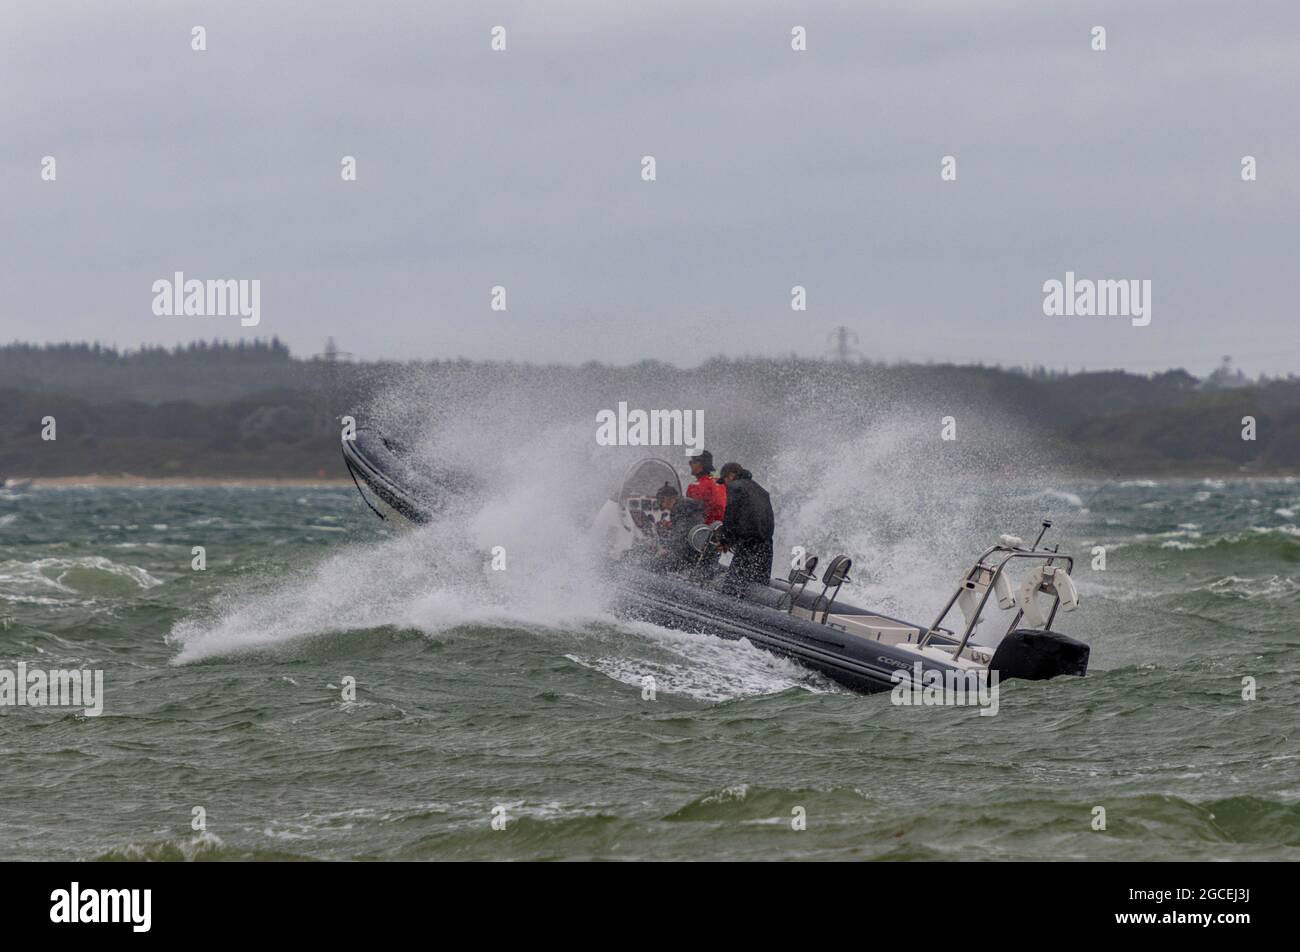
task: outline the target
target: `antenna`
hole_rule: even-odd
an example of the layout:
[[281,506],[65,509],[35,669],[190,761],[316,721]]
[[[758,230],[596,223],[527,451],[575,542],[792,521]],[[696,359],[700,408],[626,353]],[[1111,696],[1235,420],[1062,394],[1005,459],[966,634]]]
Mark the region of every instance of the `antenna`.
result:
[[1040,531],[1032,547],[1034,550],[1038,549],[1039,545],[1046,533],[1052,526],[1052,520],[1043,520]]

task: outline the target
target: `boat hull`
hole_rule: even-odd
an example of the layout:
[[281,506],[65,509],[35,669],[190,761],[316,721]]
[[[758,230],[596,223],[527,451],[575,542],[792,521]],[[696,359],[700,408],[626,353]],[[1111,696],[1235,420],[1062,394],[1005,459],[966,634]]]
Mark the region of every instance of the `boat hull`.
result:
[[[918,646],[928,629],[839,602],[829,623],[814,621],[821,596],[801,591],[796,601],[800,614],[787,611],[790,595],[783,582],[751,585],[743,599],[717,589],[706,581],[652,571],[625,559],[611,561],[609,571],[615,614],[628,619],[647,622],[671,629],[749,641],[754,646],[817,671],[850,690],[867,694],[892,690],[900,681],[933,672],[946,683],[984,671],[983,663],[1001,676],[1040,680],[1063,674],[1083,675],[1087,669],[1088,646],[1053,632],[1016,630],[990,659],[986,652],[980,664],[968,660],[969,650],[959,659],[952,658],[957,639],[947,630],[930,633],[928,648]],[[344,460],[365,501],[383,518],[416,525],[428,524],[437,512],[443,492],[455,485],[455,475],[436,481],[411,470],[405,448],[371,430],[358,430],[355,439],[344,443]],[[888,632],[890,640],[881,640],[880,631]]]
[[343,455],[345,463],[362,497],[379,516],[385,520],[422,525],[430,521],[437,509],[435,489],[432,485],[421,485],[406,471],[409,465],[403,457],[404,447],[370,429],[359,429],[353,439],[343,441]]
[[[751,595],[741,599],[674,577],[633,569],[621,569],[616,575],[616,612],[625,618],[650,622],[670,629],[714,635],[733,640],[747,640],[756,647],[822,673],[840,685],[863,694],[889,691],[898,683],[895,671],[913,673],[919,660],[924,670],[934,670],[945,676],[971,670],[931,658],[919,659],[915,652],[850,635],[828,626],[776,610],[758,600],[760,586],[751,587]],[[763,596],[781,593],[769,586]]]

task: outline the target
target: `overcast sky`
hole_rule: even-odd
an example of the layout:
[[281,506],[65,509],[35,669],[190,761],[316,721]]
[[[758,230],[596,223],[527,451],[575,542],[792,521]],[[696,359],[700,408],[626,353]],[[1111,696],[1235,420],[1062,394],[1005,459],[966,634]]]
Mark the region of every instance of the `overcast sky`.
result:
[[[869,358],[1208,371],[1227,353],[1250,373],[1300,371],[1300,2],[978,0],[828,3],[570,0],[475,3],[2,0],[0,25],[0,340],[98,340],[119,345],[277,335],[301,355],[320,351],[328,334],[359,357],[498,357],[544,361],[661,359],[688,366],[715,354],[822,354],[836,325],[851,327]],[[178,270],[188,277],[261,279],[261,325],[243,329],[236,317],[155,317],[151,284]],[[1070,270],[1080,277],[1152,280],[1152,323],[1140,329],[1123,317],[1045,317],[1042,284]],[[808,311],[790,310],[791,286],[807,287]],[[957,182],[940,181],[941,158],[957,157]],[[1258,181],[1241,181],[1242,156],[1257,157]],[[492,286],[507,288],[507,312],[489,309]],[[342,156],[356,156],[358,181],[341,180]],[[641,180],[642,155],[656,157],[657,182]],[[793,26],[807,28],[807,52],[790,49]],[[506,52],[489,49],[493,26],[506,27]],[[207,28],[207,51],[191,50],[193,26]],[[40,180],[45,155],[57,159],[57,181]],[[1105,26],[1107,51],[1092,51],[1093,26]]]

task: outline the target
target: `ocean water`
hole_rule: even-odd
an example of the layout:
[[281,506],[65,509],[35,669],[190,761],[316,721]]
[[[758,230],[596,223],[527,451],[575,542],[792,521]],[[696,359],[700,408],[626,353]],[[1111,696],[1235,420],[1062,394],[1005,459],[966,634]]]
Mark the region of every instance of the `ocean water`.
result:
[[[1088,678],[1003,683],[996,717],[966,707],[894,707],[888,695],[858,696],[748,645],[613,620],[569,529],[570,513],[539,498],[478,500],[424,530],[393,532],[344,488],[41,488],[0,496],[0,668],[99,669],[105,674],[102,716],[55,708],[0,707],[0,859],[317,859],[321,860],[556,859],[1300,859],[1300,482],[1027,483],[983,479],[942,493],[903,486],[862,505],[778,495],[779,545],[800,541],[853,553],[859,572],[848,599],[928,622],[969,559],[1000,530],[1030,535],[1044,514],[1058,522],[1048,539],[1077,554],[1082,607],[1056,626],[1093,645]],[[509,559],[506,572],[490,572],[486,552],[500,539]],[[206,570],[192,569],[192,546],[206,547]],[[1106,546],[1106,569],[1091,568],[1094,545]],[[1243,701],[1243,678],[1254,678],[1258,697]],[[1106,830],[1093,829],[1095,807],[1105,808]],[[642,697],[644,676],[655,678],[654,699]]]

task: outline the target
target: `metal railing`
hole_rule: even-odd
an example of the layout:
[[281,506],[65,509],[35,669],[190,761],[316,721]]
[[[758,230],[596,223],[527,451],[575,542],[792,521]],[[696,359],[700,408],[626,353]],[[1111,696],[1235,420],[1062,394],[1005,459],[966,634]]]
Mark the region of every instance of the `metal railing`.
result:
[[[965,589],[965,583],[977,574],[981,568],[992,571],[976,610],[970,620],[953,654],[954,660],[960,657],[982,615],[988,600],[1008,563],[1016,559],[1028,559],[1042,561],[1048,566],[1058,559],[1064,561],[1067,574],[1072,574],[1074,558],[1049,549],[1025,549],[1002,544],[990,546],[981,554],[929,629],[919,642],[917,647],[925,647],[935,635],[940,634],[940,627]],[[1054,600],[1043,630],[1050,630],[1060,604],[1060,593],[1053,593]],[[1005,554],[995,566],[987,564],[987,560],[997,553]],[[1007,633],[1011,632],[1023,614],[1019,609]]]

